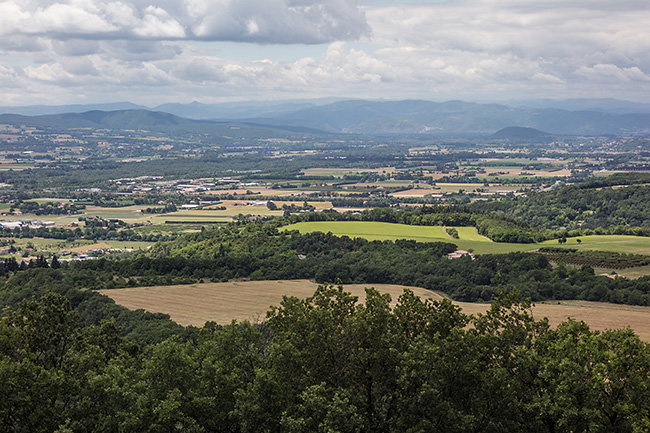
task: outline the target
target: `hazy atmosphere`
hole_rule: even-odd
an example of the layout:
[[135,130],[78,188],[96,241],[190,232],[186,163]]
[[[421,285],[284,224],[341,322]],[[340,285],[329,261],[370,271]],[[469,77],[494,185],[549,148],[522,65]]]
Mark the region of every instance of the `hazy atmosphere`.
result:
[[10,0],[0,2],[0,105],[14,105],[111,102],[125,100],[150,106],[166,102],[220,102],[224,101],[332,97],[490,101],[541,98],[591,98],[610,97],[650,103],[649,4],[644,0],[541,0],[358,1],[348,0]]

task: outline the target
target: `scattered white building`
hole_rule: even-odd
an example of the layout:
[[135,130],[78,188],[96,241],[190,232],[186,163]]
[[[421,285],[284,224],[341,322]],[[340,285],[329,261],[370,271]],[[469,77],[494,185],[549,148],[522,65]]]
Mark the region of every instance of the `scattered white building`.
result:
[[468,251],[464,250],[457,250],[453,252],[448,254],[448,259],[458,259],[464,256],[469,256],[473,260],[475,259],[474,255]]

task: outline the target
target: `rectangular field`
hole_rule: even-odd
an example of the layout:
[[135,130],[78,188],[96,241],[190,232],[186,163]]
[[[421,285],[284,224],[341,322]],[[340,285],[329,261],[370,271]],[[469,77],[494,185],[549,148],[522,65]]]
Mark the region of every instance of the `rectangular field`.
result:
[[425,242],[445,241],[450,239],[440,226],[418,226],[380,222],[336,221],[315,221],[313,222],[302,222],[281,228],[287,230],[297,230],[303,233],[318,231],[326,233],[331,232],[337,236],[360,237],[370,240],[386,240],[409,239]]

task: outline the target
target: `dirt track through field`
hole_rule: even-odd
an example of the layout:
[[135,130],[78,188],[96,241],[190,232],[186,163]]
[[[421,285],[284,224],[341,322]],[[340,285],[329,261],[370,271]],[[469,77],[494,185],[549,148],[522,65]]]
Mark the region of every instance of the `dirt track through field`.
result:
[[[279,305],[283,295],[305,298],[311,296],[319,285],[307,280],[281,280],[279,281],[251,281],[129,288],[100,291],[122,305],[133,310],[138,309],[169,314],[173,320],[183,325],[203,326],[206,321],[214,321],[220,324],[227,324],[233,320],[257,322],[264,320],[266,313],[271,305]],[[594,330],[616,329],[630,326],[644,341],[650,341],[650,307],[643,307],[580,301],[563,301],[559,303],[539,303],[533,309],[533,315],[537,319],[548,316],[550,323],[554,326],[570,317],[576,320],[583,320]],[[406,286],[378,284],[344,285],[345,290],[364,300],[365,296],[364,288],[372,286],[381,292],[390,294],[394,304]],[[490,306],[486,304],[464,303],[456,303],[468,314],[484,313]],[[411,288],[417,296],[424,298],[441,299],[443,295],[420,288]]]

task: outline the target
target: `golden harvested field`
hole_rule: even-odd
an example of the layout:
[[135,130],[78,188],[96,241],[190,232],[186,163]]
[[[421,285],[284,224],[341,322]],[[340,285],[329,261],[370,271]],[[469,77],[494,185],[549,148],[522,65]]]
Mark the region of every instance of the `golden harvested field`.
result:
[[513,177],[520,176],[524,173],[528,173],[527,177],[535,176],[542,177],[551,177],[555,176],[562,177],[567,177],[571,175],[570,170],[564,169],[551,171],[541,170],[528,170],[520,168],[512,168],[499,167],[495,168],[485,168],[485,173],[477,173],[478,178],[494,176],[495,175],[503,177]]
[[[173,320],[183,325],[203,326],[206,321],[214,321],[220,324],[226,324],[234,320],[262,321],[271,305],[279,305],[283,295],[305,298],[313,294],[318,285],[308,280],[280,280],[276,281],[253,281],[128,288],[100,291],[122,305],[133,310],[138,309],[169,314]],[[558,303],[538,303],[533,309],[534,318],[549,317],[550,323],[554,326],[570,317],[577,320],[583,320],[594,330],[616,329],[630,326],[644,341],[650,341],[650,307],[643,307],[580,301],[562,301]],[[365,298],[364,288],[372,286],[381,292],[390,294],[394,303],[406,286],[378,284],[372,285],[360,284],[358,285],[346,285],[345,289],[361,299]],[[467,315],[485,312],[489,308],[489,304],[457,303]],[[442,299],[443,295],[420,288],[411,288],[415,294],[423,298]]]
[[96,243],[82,246],[74,248],[72,248],[68,251],[84,254],[91,250],[96,249],[110,249],[111,247],[108,243],[104,242],[99,242],[101,243]]
[[341,177],[346,174],[369,173],[392,173],[398,171],[393,167],[384,167],[380,168],[315,168],[311,168],[302,170],[303,175],[321,176],[328,175]]
[[[533,309],[533,315],[537,320],[547,316],[551,325],[555,326],[569,318],[586,322],[592,330],[618,329],[629,326],[645,341],[650,342],[650,307],[646,307],[582,301],[553,301],[553,303],[537,303]],[[486,304],[464,303],[455,303],[460,306],[466,314],[475,314],[484,312],[487,308]]]
[[[221,324],[228,324],[234,319],[255,321],[264,319],[266,313],[271,305],[279,305],[283,295],[305,298],[311,296],[319,285],[307,280],[277,280],[275,281],[252,281],[145,287],[105,290],[99,292],[112,298],[117,303],[131,309],[143,309],[153,312],[160,312],[169,314],[173,320],[183,325],[203,326],[205,322],[211,320]],[[392,285],[373,285],[383,293],[389,293],[395,302],[406,286]],[[346,285],[345,289],[361,299],[365,299],[364,288],[370,285]],[[441,300],[441,294],[417,288],[413,290],[418,296]]]
[[395,197],[423,197],[429,194],[436,194],[440,192],[438,190],[434,190],[431,186],[427,185],[418,185],[418,188],[409,189],[389,194]]
[[[306,200],[309,205],[314,206],[314,208],[319,210],[332,208],[333,207],[331,202],[327,201],[319,202],[321,201],[308,201]],[[284,205],[291,206],[292,204],[296,206],[302,206],[303,203],[298,201],[277,201],[277,200],[273,202],[280,208]]]

